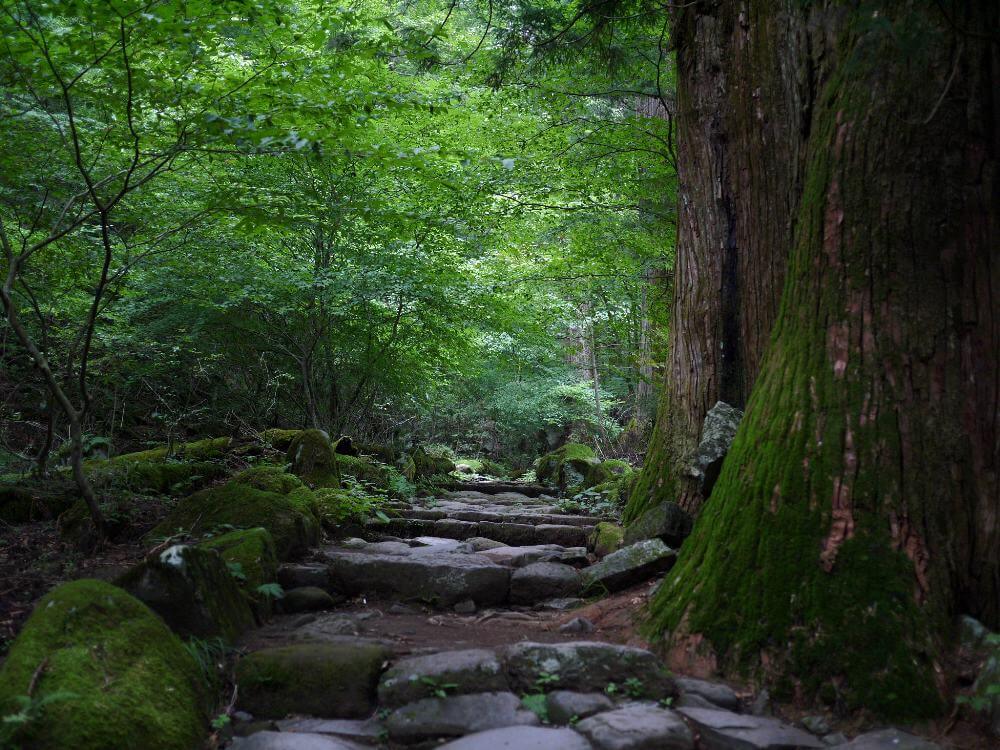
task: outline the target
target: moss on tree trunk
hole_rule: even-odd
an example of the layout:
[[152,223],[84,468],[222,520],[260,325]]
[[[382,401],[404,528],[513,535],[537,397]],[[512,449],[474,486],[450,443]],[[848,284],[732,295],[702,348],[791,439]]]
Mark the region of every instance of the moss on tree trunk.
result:
[[[788,247],[788,270],[778,317],[732,451],[677,564],[652,604],[651,630],[667,637],[675,664],[694,658],[713,660],[721,669],[754,674],[786,696],[817,697],[843,711],[866,709],[891,718],[931,716],[943,708],[935,664],[955,613],[968,612],[995,626],[1000,624],[997,409],[1000,338],[996,301],[1000,288],[997,218],[997,47],[985,38],[954,31],[1000,27],[997,8],[924,3],[839,4],[752,1],[728,44],[768,45],[767,23],[809,37],[806,45],[789,44],[781,70],[755,70],[766,92],[768,76],[802,74],[816,87],[808,98],[802,187]],[[763,208],[747,216],[749,233],[771,221]],[[699,6],[681,10],[681,27],[705,10]],[[756,129],[756,117],[736,128]],[[789,202],[764,193],[757,200]]]

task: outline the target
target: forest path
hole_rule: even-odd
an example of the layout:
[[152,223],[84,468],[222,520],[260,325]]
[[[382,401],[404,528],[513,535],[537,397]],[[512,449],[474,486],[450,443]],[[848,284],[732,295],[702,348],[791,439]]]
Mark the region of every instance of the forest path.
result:
[[[238,663],[234,747],[243,750],[348,750],[445,747],[451,750],[486,750],[495,748],[560,750],[737,747],[748,736],[756,737],[754,747],[824,747],[817,737],[773,719],[742,714],[746,697],[725,685],[670,676],[636,633],[634,618],[657,582],[648,580],[658,566],[617,555],[639,578],[604,574],[612,555],[597,563],[590,544],[598,518],[565,514],[545,491],[514,492],[509,486],[483,485],[488,492],[466,486],[438,497],[394,505],[395,519],[367,525],[363,535],[319,548],[308,560],[283,566],[279,572],[289,611],[243,637],[241,648],[247,652]],[[731,739],[734,744],[708,745],[699,738],[710,735]],[[597,601],[581,598],[600,591],[607,595]]]

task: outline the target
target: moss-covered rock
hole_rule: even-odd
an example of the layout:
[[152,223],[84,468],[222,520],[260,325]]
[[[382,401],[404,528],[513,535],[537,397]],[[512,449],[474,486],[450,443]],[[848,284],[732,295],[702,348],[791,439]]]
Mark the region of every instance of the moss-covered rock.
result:
[[572,489],[577,490],[587,488],[588,476],[601,463],[590,447],[579,443],[568,443],[560,448],[541,457],[536,466],[536,477],[541,483],[557,486],[562,490]]
[[414,478],[425,478],[433,476],[449,474],[455,470],[456,465],[452,458],[441,451],[419,446],[409,455],[414,465]]
[[690,515],[673,502],[664,502],[647,510],[638,518],[628,525],[625,537],[625,543],[630,545],[646,539],[659,538],[672,548],[678,548],[691,532],[693,521]]
[[264,527],[232,531],[202,542],[198,546],[207,549],[216,550],[227,564],[243,590],[248,596],[256,597],[256,590],[259,586],[276,581],[278,562],[272,537]]
[[173,630],[182,636],[204,638],[220,637],[229,642],[235,641],[240,634],[254,625],[254,619],[249,600],[243,593],[221,556],[216,550],[180,545],[176,545],[134,567],[118,580],[117,584],[156,611]]
[[297,481],[276,478],[262,471],[263,467],[252,475],[257,479],[264,477],[273,482],[272,488],[288,488],[287,492],[260,489],[243,479],[203,490],[180,501],[174,509],[149,535],[154,538],[168,537],[179,532],[199,535],[221,526],[248,528],[263,527],[272,535],[278,560],[287,560],[302,554],[319,541],[320,531],[314,495],[306,486],[293,486]]
[[321,488],[314,492],[319,515],[323,526],[335,531],[341,525],[349,523],[361,523],[371,517],[384,499],[376,496],[360,495],[343,489],[329,488]]
[[169,459],[194,462],[217,460],[222,457],[230,447],[232,441],[230,437],[220,437],[218,438],[209,438],[186,443],[177,444],[172,447],[165,445],[142,451],[119,455],[109,460],[112,463],[127,463],[164,462]]
[[334,454],[328,435],[323,431],[315,429],[311,429],[302,431],[292,439],[287,450],[286,459],[291,465],[292,473],[303,478],[335,471]]
[[303,430],[297,429],[292,429],[272,428],[264,430],[261,434],[261,438],[264,443],[270,447],[276,450],[287,452],[292,442]]
[[281,467],[265,465],[251,468],[239,473],[232,478],[232,482],[249,486],[263,491],[286,495],[295,490],[304,487],[303,483],[297,476],[285,472]]
[[588,542],[590,547],[598,558],[602,558],[616,551],[622,547],[624,539],[624,529],[619,525],[609,522],[601,522],[596,525]]
[[224,475],[226,471],[223,465],[209,461],[135,460],[123,456],[109,461],[88,461],[88,474],[93,484],[117,487],[138,492],[163,493],[192,490]]
[[627,461],[614,459],[610,459],[596,463],[590,464],[585,475],[585,487],[591,487],[614,480],[631,472],[632,468]]
[[0,670],[0,714],[5,716],[22,709],[17,697],[26,696],[34,683],[31,697],[36,705],[45,702],[38,717],[19,729],[7,746],[49,750],[105,750],[109,748],[142,748],[146,750],[193,750],[203,743],[207,728],[206,699],[196,663],[180,641],[148,607],[124,591],[103,581],[80,579],[55,588],[39,601]]
[[357,481],[366,483],[380,489],[386,489],[391,485],[393,468],[362,456],[355,457],[343,455],[338,455],[336,459],[339,473],[341,477],[354,477]]
[[389,653],[382,645],[359,642],[355,643],[311,643],[259,650],[242,658],[236,666],[236,680],[240,687],[238,706],[260,718],[281,718],[291,713],[303,713],[326,718],[359,718],[368,716],[375,707],[378,679]]

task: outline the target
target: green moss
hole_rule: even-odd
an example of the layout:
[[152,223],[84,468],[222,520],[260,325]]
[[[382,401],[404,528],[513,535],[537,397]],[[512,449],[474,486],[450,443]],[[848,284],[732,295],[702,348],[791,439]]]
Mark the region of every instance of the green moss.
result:
[[440,475],[447,475],[454,471],[456,467],[454,460],[444,449],[437,449],[433,446],[419,446],[409,454],[414,466],[414,478],[427,478]]
[[119,459],[103,462],[88,462],[88,474],[95,484],[115,487],[140,492],[166,493],[180,491],[188,491],[224,475],[226,470],[221,464],[203,461],[192,462],[170,461],[123,460]]
[[203,490],[180,501],[166,519],[150,532],[151,537],[168,537],[180,531],[193,534],[201,534],[221,525],[243,528],[263,527],[272,535],[278,559],[285,560],[300,555],[319,541],[319,523],[314,495],[307,487],[300,486],[285,493],[266,491],[246,483],[232,481],[224,485]]
[[608,522],[600,522],[595,527],[589,540],[589,544],[596,556],[600,558],[618,550],[622,545],[624,537],[624,529],[620,526],[616,524]]
[[302,481],[297,477],[284,471],[281,467],[273,466],[259,466],[245,470],[233,477],[232,482],[247,485],[263,491],[286,495],[294,490],[304,486]]
[[197,665],[179,640],[149,608],[120,589],[105,582],[81,579],[56,587],[39,601],[0,670],[0,714],[7,715],[19,709],[16,698],[27,694],[34,679],[34,700],[58,696],[42,708],[40,716],[22,729],[11,742],[39,750],[104,750],[111,747],[156,750],[185,750],[200,747],[206,735],[205,699]]
[[231,437],[218,437],[174,445],[172,454],[168,452],[168,446],[160,446],[148,450],[119,455],[109,460],[111,464],[132,462],[163,462],[169,459],[192,461],[208,461],[222,457],[231,445]]
[[376,688],[383,664],[389,654],[384,647],[374,644],[346,644],[314,643],[267,649],[249,654],[239,661],[236,668],[236,680],[240,687],[239,706],[258,717],[281,718],[292,713],[304,713],[325,717],[358,718],[368,716],[374,708]]
[[332,530],[343,524],[350,523],[360,523],[371,517],[376,509],[384,502],[383,498],[376,496],[363,495],[343,489],[331,488],[321,488],[314,492],[320,517],[324,525]]
[[286,456],[286,461],[291,465],[293,474],[303,478],[315,475],[335,472],[334,456],[332,447],[328,436],[321,430],[311,429],[302,431],[291,440]]
[[243,591],[250,596],[256,596],[256,590],[259,586],[276,580],[278,563],[273,539],[267,529],[260,527],[251,529],[237,530],[200,542],[199,547],[217,550],[226,563],[237,566],[243,578],[236,577]]
[[291,429],[271,428],[264,430],[261,434],[261,438],[264,443],[272,448],[281,451],[287,451],[293,441],[303,431],[298,429]]
[[536,468],[536,476],[540,482],[557,486],[564,490],[573,490],[578,491],[588,486],[587,477],[601,463],[589,446],[577,443],[569,443],[539,458]]

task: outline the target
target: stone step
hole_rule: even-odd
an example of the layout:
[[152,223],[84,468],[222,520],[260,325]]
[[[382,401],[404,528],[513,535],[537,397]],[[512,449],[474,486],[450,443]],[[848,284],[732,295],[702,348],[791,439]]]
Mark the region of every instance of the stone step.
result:
[[485,494],[516,493],[531,497],[537,497],[544,494],[558,494],[558,489],[539,485],[530,485],[513,482],[453,482],[442,486],[452,491],[469,491],[480,492]]
[[512,546],[522,546],[544,544],[554,544],[566,547],[586,547],[594,526],[543,523],[538,524],[461,520],[446,518],[439,519],[403,518],[393,518],[387,523],[373,519],[364,525],[367,533],[409,538],[424,536],[464,540],[476,537],[483,537]]
[[526,512],[515,512],[509,513],[474,510],[451,511],[414,507],[398,508],[399,517],[424,520],[439,520],[448,518],[466,521],[487,521],[499,523],[545,524],[583,526],[593,527],[596,523],[612,519],[602,517]]

